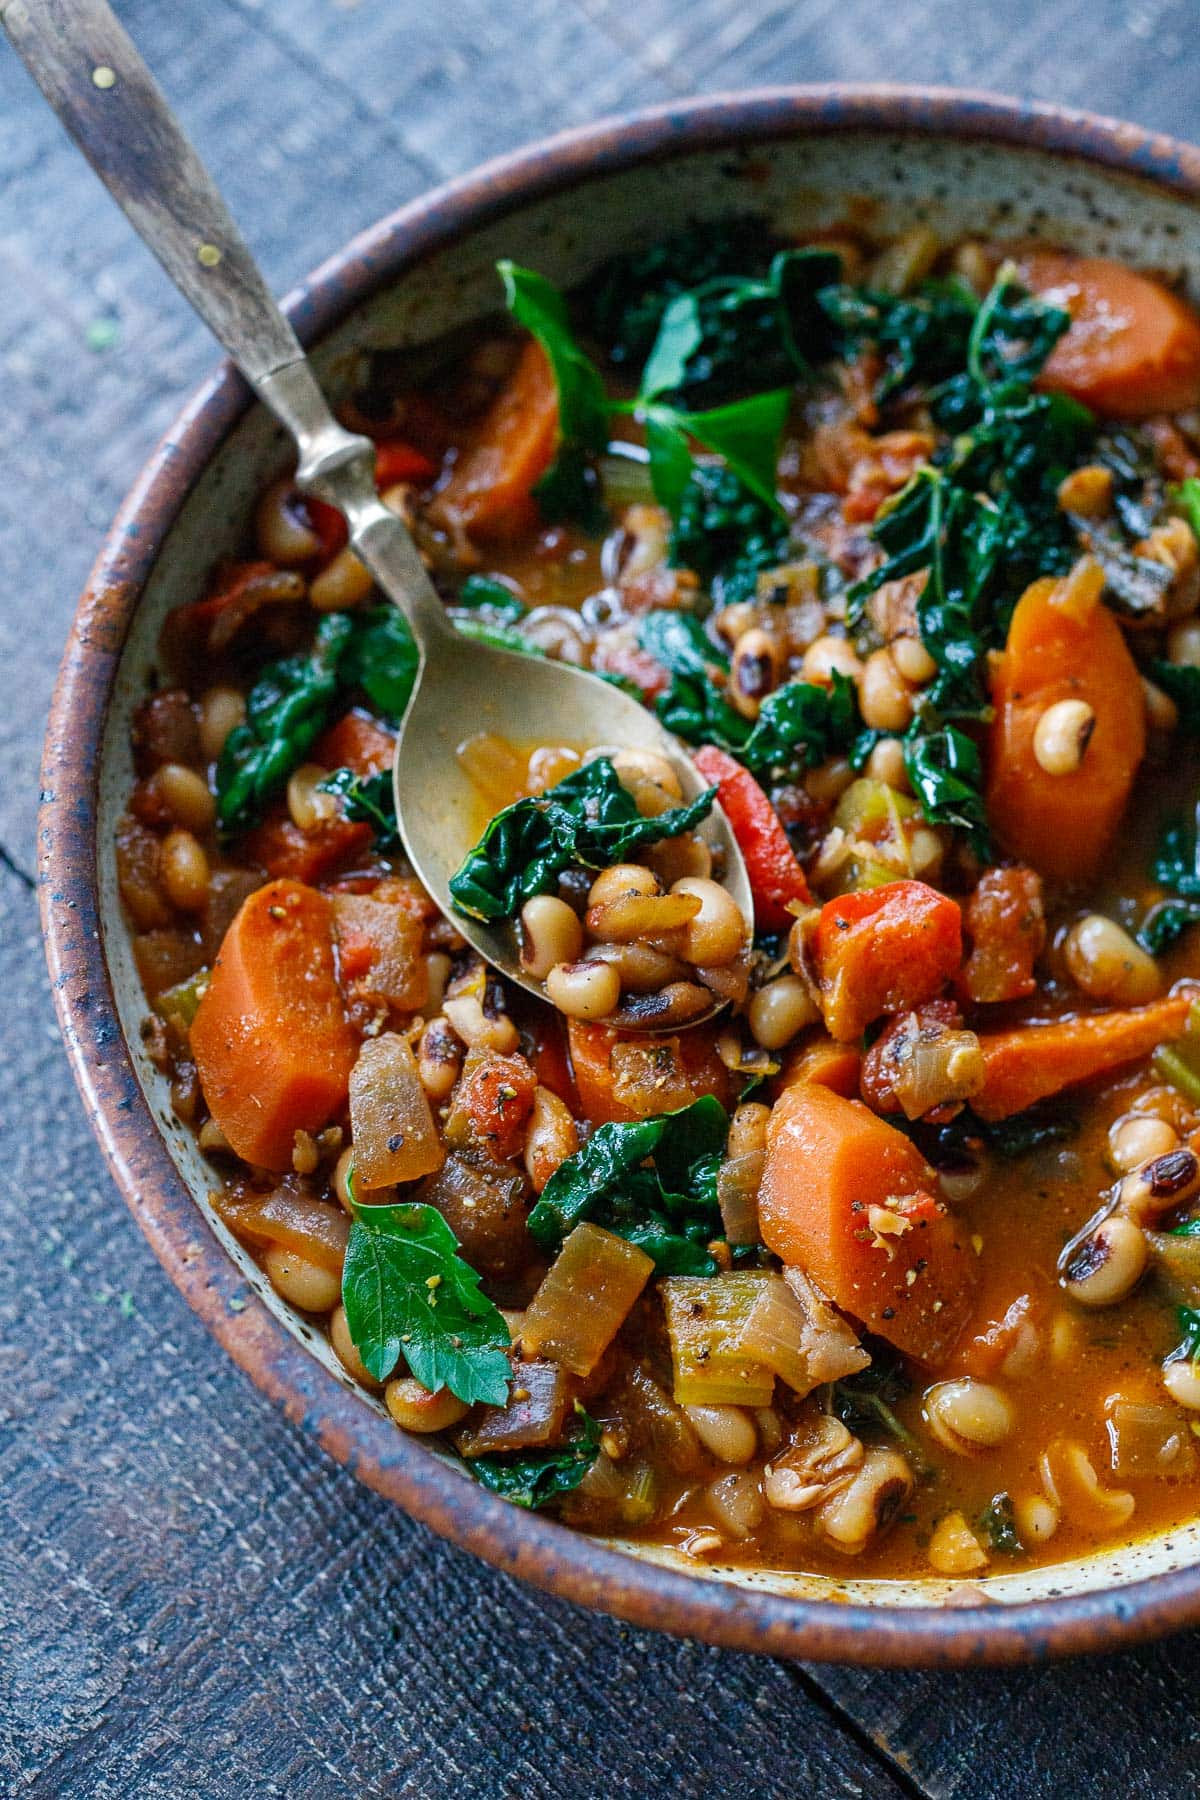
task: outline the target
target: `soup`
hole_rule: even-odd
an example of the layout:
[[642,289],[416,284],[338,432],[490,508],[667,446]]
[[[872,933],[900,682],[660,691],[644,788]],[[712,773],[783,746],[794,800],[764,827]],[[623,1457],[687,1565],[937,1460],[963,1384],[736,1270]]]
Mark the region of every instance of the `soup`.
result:
[[[590,1531],[651,1538],[707,1563],[973,1578],[1121,1542],[1194,1517],[1200,1482],[1200,1028],[1190,983],[1200,907],[1196,742],[1200,720],[1200,322],[1165,280],[1039,244],[938,243],[924,227],[883,245],[848,235],[795,245],[738,219],[682,234],[607,266],[567,299],[532,271],[500,265],[510,317],[416,366],[378,355],[345,422],[375,438],[380,494],[409,521],[456,629],[523,656],[559,656],[636,693],[676,737],[707,785],[689,804],[671,757],[577,743],[508,743],[482,732],[457,751],[479,794],[479,832],[451,886],[459,916],[440,914],[404,862],[392,800],[391,753],[417,669],[411,637],[348,546],[341,516],[281,479],[261,494],[245,555],[167,619],[160,686],[137,713],[135,783],[117,838],[119,881],[147,1000],[146,1041],[213,1170],[213,1204],[286,1301],[326,1325],[337,1357],[403,1428],[439,1437],[490,1490]],[[458,928],[469,917],[508,923],[540,1001],[486,968]],[[706,826],[720,805],[742,852],[755,904],[744,919]]]

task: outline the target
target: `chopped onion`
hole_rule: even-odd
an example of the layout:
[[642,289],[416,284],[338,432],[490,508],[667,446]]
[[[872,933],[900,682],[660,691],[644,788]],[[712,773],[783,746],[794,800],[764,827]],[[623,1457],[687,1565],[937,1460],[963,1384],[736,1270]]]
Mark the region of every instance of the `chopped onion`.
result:
[[576,1385],[560,1365],[546,1361],[516,1362],[508,1402],[504,1407],[486,1406],[458,1436],[457,1447],[464,1456],[473,1457],[486,1453],[540,1447],[558,1442],[572,1413]]
[[948,1028],[935,1024],[919,1025],[915,1015],[910,1015],[907,1034],[898,1040],[894,1051],[896,1071],[892,1086],[907,1118],[918,1119],[939,1105],[967,1100],[981,1089],[987,1072],[978,1038],[973,1032]]
[[1200,1235],[1147,1230],[1145,1234],[1150,1247],[1156,1267],[1177,1301],[1193,1307],[1200,1307]]
[[828,1305],[800,1270],[791,1270],[788,1278],[769,1274],[762,1281],[761,1292],[744,1325],[740,1339],[743,1348],[766,1365],[802,1399],[819,1385],[866,1367],[870,1356],[862,1349],[850,1327]]
[[726,1239],[733,1246],[753,1245],[760,1242],[758,1214],[758,1194],[765,1162],[765,1150],[759,1149],[725,1160],[722,1164],[717,1177],[717,1192]]
[[263,1197],[249,1200],[238,1199],[218,1189],[212,1196],[216,1212],[234,1233],[260,1247],[279,1245],[334,1273],[341,1273],[351,1221],[340,1207],[295,1192],[283,1185]]
[[575,1374],[586,1376],[592,1372],[641,1293],[654,1268],[653,1259],[635,1245],[587,1221],[568,1234],[557,1257],[526,1310],[521,1341],[527,1354],[550,1356]]
[[362,1195],[397,1182],[407,1182],[432,1173],[442,1165],[444,1154],[409,1040],[393,1032],[364,1041],[349,1080],[349,1099],[356,1193]]
[[1106,1406],[1106,1425],[1110,1443],[1113,1473],[1123,1478],[1173,1478],[1194,1473],[1196,1459],[1194,1445],[1187,1426],[1176,1407],[1163,1403],[1140,1403],[1114,1396]]
[[758,1272],[737,1272],[711,1277],[670,1277],[659,1282],[671,1349],[674,1373],[673,1394],[678,1404],[739,1404],[754,1408],[769,1405],[773,1395],[775,1373],[741,1343],[744,1326],[761,1298],[763,1282],[770,1278]]

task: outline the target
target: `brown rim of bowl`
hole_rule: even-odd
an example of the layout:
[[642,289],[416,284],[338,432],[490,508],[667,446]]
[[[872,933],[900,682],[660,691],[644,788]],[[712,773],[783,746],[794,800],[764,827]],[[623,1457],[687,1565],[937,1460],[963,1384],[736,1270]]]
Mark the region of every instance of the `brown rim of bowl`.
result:
[[[891,1608],[786,1597],[645,1563],[492,1496],[405,1436],[338,1382],[249,1290],[190,1197],[150,1112],[121,1033],[100,931],[96,843],[97,771],[112,682],[139,595],[184,498],[250,400],[240,377],[225,363],[188,405],[146,464],[105,541],[75,615],[52,702],[44,753],[38,838],[40,903],[54,1000],[76,1082],[115,1181],[172,1281],[241,1368],[336,1460],[439,1534],[499,1568],[560,1596],[647,1626],[755,1653],[879,1665],[983,1665],[1113,1649],[1200,1622],[1200,1566],[1163,1573],[1121,1587],[1013,1604]],[[404,207],[351,241],[288,299],[287,308],[304,342],[317,340],[369,295],[463,232],[581,180],[686,153],[803,136],[880,131],[1036,148],[1143,179],[1151,186],[1200,197],[1200,150],[1119,120],[971,91],[884,86],[832,85],[756,90],[661,106],[570,131],[491,162]]]

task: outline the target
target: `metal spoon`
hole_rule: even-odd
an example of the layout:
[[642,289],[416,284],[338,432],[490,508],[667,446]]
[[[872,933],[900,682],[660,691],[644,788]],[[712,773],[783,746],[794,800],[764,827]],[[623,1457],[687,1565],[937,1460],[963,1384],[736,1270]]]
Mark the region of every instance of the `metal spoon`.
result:
[[[386,596],[405,614],[421,654],[416,687],[400,731],[394,763],[394,789],[401,839],[418,878],[471,944],[509,978],[541,996],[541,986],[520,969],[514,931],[453,914],[447,883],[478,833],[479,797],[454,757],[458,744],[484,730],[518,741],[654,749],[671,756],[687,800],[705,786],[677,743],[638,702],[596,677],[558,661],[528,658],[469,639],[454,630],[405,524],[377,499],[371,440],[346,432],[333,417],[289,322],[280,311],[215,187],[125,31],[102,0],[0,0],[0,22],[54,110],[166,272],[221,342],[257,394],[291,434],[299,452],[297,484],[345,513],[353,546]],[[753,902],[744,863],[724,815],[714,808],[710,837],[724,852],[724,883],[749,921]]]

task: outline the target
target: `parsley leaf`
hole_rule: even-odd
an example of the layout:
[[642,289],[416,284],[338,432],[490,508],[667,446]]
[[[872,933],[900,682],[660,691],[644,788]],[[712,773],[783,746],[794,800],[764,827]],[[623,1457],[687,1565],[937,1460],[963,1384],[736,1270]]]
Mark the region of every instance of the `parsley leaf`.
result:
[[577,1401],[576,1406],[577,1431],[560,1445],[549,1448],[485,1454],[465,1461],[468,1470],[484,1487],[514,1504],[530,1510],[542,1508],[558,1497],[577,1488],[599,1454],[600,1428]]
[[533,489],[544,517],[550,521],[572,521],[593,532],[603,531],[605,520],[598,480],[591,458],[605,449],[608,440],[609,404],[601,374],[576,342],[562,294],[542,276],[507,259],[497,263],[511,316],[541,342],[553,369],[558,395],[558,448],[554,463]]
[[528,1229],[539,1244],[552,1251],[577,1224],[590,1219],[647,1251],[662,1274],[713,1274],[717,1266],[705,1247],[722,1229],[716,1186],[717,1166],[728,1134],[728,1116],[716,1098],[708,1094],[677,1111],[626,1124],[612,1122],[599,1127],[582,1148],[557,1168],[528,1217]]
[[402,1356],[415,1378],[433,1393],[446,1387],[462,1401],[504,1405],[512,1369],[505,1351],[511,1340],[501,1312],[481,1291],[478,1274],[457,1255],[457,1241],[442,1215],[432,1205],[415,1204],[355,1205],[344,1267],[342,1292],[351,1339],[373,1377],[385,1381]]
[[677,520],[693,470],[690,438],[721,457],[732,474],[777,517],[784,517],[775,490],[779,443],[790,402],[790,390],[781,387],[702,412],[683,411],[660,400],[638,398],[632,409],[645,426],[651,478],[656,498]]
[[717,791],[711,787],[687,806],[673,808],[654,818],[644,818],[607,757],[597,757],[539,796],[519,800],[495,816],[448,885],[457,910],[489,922],[516,917],[525,900],[555,888],[560,874],[572,864],[598,870],[628,860],[633,849],[694,829],[711,809]]

